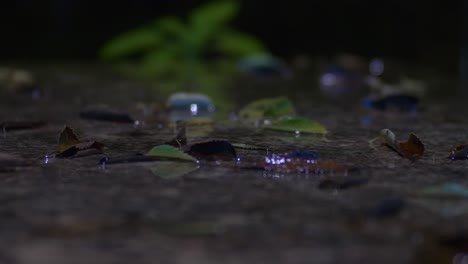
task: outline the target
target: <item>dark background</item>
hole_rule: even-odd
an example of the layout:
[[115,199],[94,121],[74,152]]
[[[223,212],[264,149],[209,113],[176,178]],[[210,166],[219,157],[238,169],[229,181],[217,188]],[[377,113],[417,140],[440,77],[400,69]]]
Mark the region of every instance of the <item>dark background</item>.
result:
[[[460,47],[460,38],[462,11],[462,1],[423,1],[393,0],[377,1],[373,0],[353,1],[349,0],[299,1],[242,0],[240,12],[233,25],[241,30],[257,35],[277,56],[292,57],[298,54],[319,55],[332,55],[338,52],[350,52],[366,56],[384,56],[436,65],[451,69],[456,69]],[[0,59],[43,60],[69,59],[82,60],[91,60],[96,58],[97,49],[109,38],[121,32],[142,24],[162,15],[185,15],[194,7],[206,1],[198,0],[135,0],[131,1],[51,0],[17,0],[13,1],[2,1],[0,11],[1,24],[0,28],[1,40]]]

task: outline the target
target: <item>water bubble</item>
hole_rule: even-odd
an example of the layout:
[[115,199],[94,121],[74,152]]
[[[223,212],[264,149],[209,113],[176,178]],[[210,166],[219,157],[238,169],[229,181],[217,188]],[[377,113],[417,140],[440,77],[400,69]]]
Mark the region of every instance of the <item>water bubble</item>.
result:
[[298,138],[300,137],[300,132],[301,131],[297,130],[295,132],[295,137]]
[[190,109],[191,115],[192,115],[194,116],[198,114],[198,105],[196,104],[192,104],[190,105]]

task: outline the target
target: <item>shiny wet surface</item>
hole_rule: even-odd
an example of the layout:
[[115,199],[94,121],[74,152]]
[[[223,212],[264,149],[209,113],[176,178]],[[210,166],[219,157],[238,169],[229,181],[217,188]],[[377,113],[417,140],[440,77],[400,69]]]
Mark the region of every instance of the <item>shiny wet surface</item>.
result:
[[[168,178],[157,174],[161,167],[183,167],[180,162],[143,162],[99,165],[99,160],[105,156],[112,160],[147,152],[151,147],[164,143],[175,136],[174,129],[149,121],[144,125],[122,124],[79,119],[79,111],[87,105],[103,103],[132,114],[139,120],[147,118],[135,109],[136,102],[164,101],[145,84],[120,79],[109,73],[94,69],[83,70],[46,68],[38,70],[44,97],[33,101],[27,96],[2,97],[0,107],[2,120],[44,120],[48,125],[36,129],[7,132],[0,140],[0,152],[16,155],[34,164],[0,173],[0,263],[194,263],[408,263],[449,263],[457,253],[468,252],[468,204],[466,199],[432,199],[416,196],[418,190],[438,183],[453,182],[468,186],[466,161],[450,162],[447,158],[452,148],[466,142],[465,124],[468,120],[461,110],[462,105],[434,100],[425,101],[424,109],[414,114],[381,113],[363,109],[358,102],[323,102],[311,84],[302,81],[250,82],[231,92],[237,108],[251,100],[278,95],[290,95],[300,115],[321,122],[330,132],[325,138],[309,135],[266,131],[223,118],[211,126],[187,128],[188,142],[217,139],[269,147],[268,153],[283,153],[295,150],[307,150],[317,152],[324,158],[336,160],[354,169],[345,176],[341,174],[285,174],[226,166],[226,162],[217,163],[203,162],[195,169],[180,177]],[[56,148],[58,135],[65,124],[73,127],[83,139],[90,138],[106,145],[105,153],[65,159],[44,158]],[[384,128],[389,128],[403,141],[413,131],[427,147],[422,160],[410,162],[387,148],[368,144]],[[323,179],[366,179],[347,188],[323,188]],[[264,150],[237,150],[241,163],[263,159],[268,152]]]

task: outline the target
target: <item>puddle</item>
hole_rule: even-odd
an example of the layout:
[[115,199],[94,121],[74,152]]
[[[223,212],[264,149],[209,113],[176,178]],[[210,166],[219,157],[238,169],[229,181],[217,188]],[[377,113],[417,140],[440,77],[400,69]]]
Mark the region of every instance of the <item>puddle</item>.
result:
[[[8,245],[12,253],[5,256],[7,260],[33,246],[36,255],[49,252],[63,258],[51,238],[80,247],[90,244],[103,244],[104,249],[97,247],[82,249],[92,255],[116,252],[122,249],[156,259],[159,255],[143,244],[162,246],[169,240],[167,256],[173,259],[177,252],[191,249],[187,243],[200,243],[231,255],[239,254],[236,263],[255,259],[255,255],[265,251],[298,252],[297,259],[315,258],[307,252],[312,248],[323,253],[319,258],[328,263],[361,263],[365,260],[377,260],[381,263],[451,263],[466,263],[464,252],[468,252],[466,241],[421,241],[414,239],[415,233],[426,236],[425,230],[432,230],[436,236],[456,226],[461,234],[467,235],[466,208],[461,202],[440,209],[441,203],[422,200],[411,202],[413,192],[428,186],[449,181],[468,186],[465,161],[448,162],[446,158],[453,147],[467,141],[464,125],[468,120],[461,111],[452,111],[447,104],[432,108],[430,104],[418,114],[401,115],[370,112],[358,105],[348,108],[320,101],[317,93],[307,90],[297,102],[299,115],[316,120],[324,125],[329,132],[325,137],[285,132],[267,131],[226,118],[207,125],[186,127],[188,144],[215,139],[262,147],[235,149],[239,160],[231,162],[181,163],[174,161],[144,161],[136,159],[153,147],[169,141],[176,135],[176,128],[149,122],[139,125],[80,119],[79,114],[83,106],[105,103],[118,110],[134,114],[137,102],[165,102],[145,84],[104,76],[100,79],[98,72],[66,70],[58,71],[46,68],[39,71],[43,73],[44,96],[37,100],[0,98],[0,119],[11,120],[47,121],[45,125],[31,129],[7,131],[0,139],[0,152],[15,156],[8,170],[0,171],[0,224],[2,232],[0,245]],[[277,170],[272,168],[266,170],[253,165],[269,156],[308,150],[353,169],[346,173]],[[368,141],[378,136],[381,129],[387,127],[402,136],[414,132],[425,144],[427,152],[416,162],[403,159],[396,153],[384,147],[370,148]],[[92,139],[104,144],[104,153],[61,159],[50,156],[57,146],[58,135],[65,124],[74,128],[81,139]],[[254,93],[251,86],[240,86],[234,91],[238,110],[245,102],[269,95],[295,94],[305,87],[315,87],[308,84],[284,82],[269,90],[264,84]],[[87,234],[73,233],[73,238],[61,237],[56,234],[72,232],[62,225],[50,225],[65,217],[91,223],[88,227],[75,224]],[[218,219],[229,222],[228,215],[242,220],[242,224],[226,226],[221,233],[210,229]],[[129,212],[139,215],[129,228],[115,227],[115,219],[120,219]],[[189,236],[173,236],[171,231],[163,232],[162,228],[176,222]],[[401,200],[386,201],[384,197],[387,192]],[[204,257],[217,259],[216,253],[204,252]],[[240,255],[240,248],[251,250],[251,255]],[[108,231],[94,235],[95,226]],[[135,159],[128,162],[112,163],[130,157]],[[278,263],[273,254],[265,259]],[[122,239],[121,248],[111,245]],[[38,233],[30,230],[37,229],[50,231]],[[109,159],[103,167],[103,158]],[[237,98],[244,93],[247,98]]]

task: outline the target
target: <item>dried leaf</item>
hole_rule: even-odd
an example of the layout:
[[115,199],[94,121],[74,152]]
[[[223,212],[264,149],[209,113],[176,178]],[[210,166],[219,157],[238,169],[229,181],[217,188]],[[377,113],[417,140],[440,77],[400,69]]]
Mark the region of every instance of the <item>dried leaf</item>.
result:
[[60,133],[59,140],[59,145],[57,148],[57,157],[68,157],[72,156],[76,154],[80,151],[90,150],[91,149],[95,149],[101,153],[103,153],[103,149],[104,145],[96,141],[88,140],[90,141],[80,142],[80,141],[74,132],[72,128],[65,126],[64,130]]
[[399,153],[404,157],[414,161],[414,160],[418,160],[423,156],[425,148],[424,145],[415,134],[411,134],[410,135],[407,142],[399,143]]
[[60,157],[68,157],[72,156],[76,154],[80,151],[82,151],[94,149],[100,152],[101,153],[105,152],[103,150],[104,145],[98,142],[94,141],[88,141],[84,142],[81,142],[70,147],[64,150],[55,156]]
[[458,146],[454,149],[451,152],[449,159],[454,160],[463,160],[468,159],[468,150],[467,146],[463,144],[463,145]]
[[146,155],[147,156],[170,159],[176,159],[186,161],[191,161],[196,162],[197,160],[192,156],[175,147],[170,145],[164,144],[165,145],[161,145],[153,147]]
[[415,134],[411,133],[406,142],[399,143],[396,139],[395,134],[391,130],[387,129],[381,129],[381,137],[385,145],[396,151],[400,155],[405,158],[407,158],[413,161],[418,160],[423,156],[425,148],[423,143],[420,140]]
[[79,140],[78,138],[71,127],[65,126],[64,130],[60,133],[59,138],[57,151],[60,153],[73,146],[81,142]]

